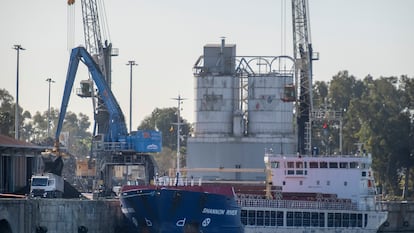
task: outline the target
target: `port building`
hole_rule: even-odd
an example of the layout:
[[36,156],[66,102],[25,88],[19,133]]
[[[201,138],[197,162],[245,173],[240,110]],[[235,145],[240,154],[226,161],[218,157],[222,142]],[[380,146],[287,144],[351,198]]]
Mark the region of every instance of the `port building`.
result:
[[41,169],[42,164],[40,160],[41,152],[47,148],[36,145],[5,136],[0,134],[0,193],[13,193],[27,186],[32,175],[34,173]]

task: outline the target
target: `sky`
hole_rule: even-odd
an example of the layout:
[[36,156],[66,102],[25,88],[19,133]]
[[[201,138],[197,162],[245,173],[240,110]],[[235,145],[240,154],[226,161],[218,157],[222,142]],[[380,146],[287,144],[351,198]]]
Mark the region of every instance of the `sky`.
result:
[[[194,122],[194,87],[193,66],[207,44],[220,43],[221,37],[226,37],[226,43],[237,44],[237,56],[270,56],[287,55],[292,56],[291,3],[286,0],[109,0],[104,0],[105,14],[101,13],[100,18],[106,17],[109,39],[114,48],[119,48],[119,56],[112,58],[112,90],[122,109],[129,127],[129,90],[130,68],[126,64],[130,59],[139,64],[133,68],[132,123],[134,129],[156,108],[177,107],[177,101],[172,99],[179,95],[185,99],[182,105],[182,116],[190,122]],[[369,74],[375,78],[406,75],[414,78],[414,13],[414,0],[309,0],[309,6],[312,43],[314,51],[319,53],[319,60],[314,62],[313,81],[328,81],[340,71],[346,70],[357,78],[362,79]],[[19,105],[33,114],[48,111],[48,77],[55,81],[51,86],[51,107],[60,109],[71,48],[84,44],[82,17],[80,0],[76,1],[74,8],[69,10],[66,1],[52,0],[33,1],[21,0],[0,0],[2,4],[0,11],[0,88],[5,89],[16,98],[16,50],[12,49],[14,44],[21,44],[26,50],[20,52],[19,87]],[[70,112],[87,114],[93,122],[91,100],[78,97],[73,90],[68,108]],[[78,89],[80,81],[88,78],[86,68],[81,64],[73,87]]]

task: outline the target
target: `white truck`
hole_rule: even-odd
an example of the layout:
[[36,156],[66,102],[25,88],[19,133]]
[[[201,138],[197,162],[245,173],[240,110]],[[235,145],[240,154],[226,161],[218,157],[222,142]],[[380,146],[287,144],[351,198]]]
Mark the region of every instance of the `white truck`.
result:
[[30,196],[32,197],[51,198],[60,198],[63,196],[64,188],[64,181],[63,177],[57,175],[52,173],[45,173],[47,174],[37,175],[33,175],[31,178]]

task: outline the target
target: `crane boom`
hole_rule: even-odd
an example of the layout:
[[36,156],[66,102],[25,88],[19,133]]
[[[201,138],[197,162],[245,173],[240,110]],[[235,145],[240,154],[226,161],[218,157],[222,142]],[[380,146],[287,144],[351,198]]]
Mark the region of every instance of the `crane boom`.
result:
[[317,60],[312,57],[313,53],[310,32],[309,15],[308,0],[292,0],[292,9],[293,37],[295,68],[295,80],[297,87],[297,103],[296,105],[298,152],[304,154],[310,152],[310,117],[313,106],[312,95],[312,60]]
[[64,117],[66,113],[69,99],[80,60],[86,65],[99,91],[99,93],[102,98],[109,113],[109,128],[106,137],[106,141],[117,141],[121,135],[127,135],[128,133],[122,111],[111,90],[108,86],[101,71],[100,70],[90,54],[82,47],[79,47],[72,49],[66,80],[64,93],[62,101],[60,114],[56,132],[55,139],[58,140],[61,132]]
[[104,77],[93,58],[86,50],[83,46],[72,49],[66,80],[57,127],[55,138],[55,150],[59,152],[59,138],[63,125],[63,121],[65,117],[73,85],[80,60],[86,65],[102,99],[109,116],[108,122],[107,123],[108,127],[104,133],[103,131],[103,141],[112,144],[110,145],[119,143],[120,147],[110,148],[112,150],[131,150],[137,152],[160,152],[161,148],[162,140],[160,132],[151,130],[131,132],[129,135],[128,132],[122,111],[111,90],[105,81]]

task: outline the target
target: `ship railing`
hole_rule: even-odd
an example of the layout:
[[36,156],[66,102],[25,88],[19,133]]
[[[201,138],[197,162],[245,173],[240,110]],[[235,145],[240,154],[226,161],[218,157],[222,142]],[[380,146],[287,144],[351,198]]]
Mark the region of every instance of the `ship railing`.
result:
[[276,208],[299,209],[313,209],[336,210],[358,210],[357,204],[350,202],[341,202],[319,201],[315,201],[293,200],[277,200],[267,199],[245,198],[238,198],[238,203],[241,207],[268,208]]
[[163,176],[160,177],[156,177],[154,181],[155,186],[156,185],[169,186],[201,186],[202,184],[202,179],[198,177],[178,177],[178,180],[177,177]]

